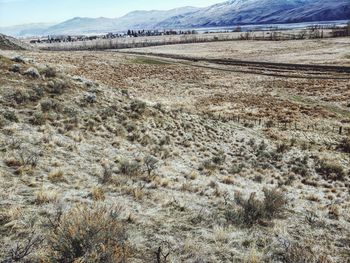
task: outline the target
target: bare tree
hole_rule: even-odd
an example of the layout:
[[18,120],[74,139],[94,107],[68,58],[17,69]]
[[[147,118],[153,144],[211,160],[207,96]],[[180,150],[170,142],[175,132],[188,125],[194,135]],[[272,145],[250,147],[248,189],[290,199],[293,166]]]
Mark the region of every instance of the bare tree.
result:
[[26,241],[22,243],[18,243],[13,247],[9,253],[9,254],[8,258],[1,262],[4,263],[18,262],[20,261],[34,252],[35,248],[39,246],[44,240],[44,238],[40,236],[37,236],[33,231],[29,236]]
[[144,164],[146,167],[146,169],[148,176],[151,176],[152,171],[154,171],[157,167],[158,160],[154,157],[149,155],[144,158]]

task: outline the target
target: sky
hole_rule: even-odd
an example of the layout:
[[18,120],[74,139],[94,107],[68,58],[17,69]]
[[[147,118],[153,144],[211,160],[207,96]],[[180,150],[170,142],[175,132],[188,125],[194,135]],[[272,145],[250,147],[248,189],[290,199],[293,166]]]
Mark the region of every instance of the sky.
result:
[[190,6],[203,7],[225,1],[223,0],[125,0],[41,0],[0,0],[0,27],[32,23],[38,23],[43,22],[56,23],[64,21],[78,16],[83,17],[105,17],[114,18],[122,16],[131,11],[138,10],[153,10],[151,9],[165,10],[185,6]]

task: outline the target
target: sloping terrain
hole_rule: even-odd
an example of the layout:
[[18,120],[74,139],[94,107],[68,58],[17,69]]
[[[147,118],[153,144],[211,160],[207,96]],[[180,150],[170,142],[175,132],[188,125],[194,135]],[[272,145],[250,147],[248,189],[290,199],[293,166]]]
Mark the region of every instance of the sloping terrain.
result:
[[131,12],[124,16],[119,18],[85,18],[77,17],[72,19],[50,27],[43,31],[42,35],[78,34],[97,33],[105,32],[103,33],[132,29],[149,29],[153,28],[162,21],[168,18],[179,15],[185,15],[194,11],[198,10],[198,8],[190,7],[185,7],[164,11],[152,10],[154,11],[137,11]]
[[16,36],[33,35],[37,34],[42,35],[80,34],[101,33],[124,31],[131,29],[135,30],[170,29],[188,29],[206,27],[214,27],[262,24],[293,23],[319,21],[346,20],[350,20],[350,4],[348,0],[331,1],[325,0],[233,0],[213,5],[205,8],[185,7],[162,11],[161,10],[141,11],[133,11],[120,18],[91,18],[77,17],[52,26],[48,26],[44,29],[41,24],[39,30],[37,25],[33,25],[32,31],[28,25],[25,30],[21,30],[24,27],[0,28],[4,32],[12,32],[11,34]]
[[19,37],[36,36],[43,35],[44,31],[55,24],[49,23],[33,23],[31,24],[27,24],[11,26],[4,27],[0,27],[0,32],[6,35],[12,36],[15,37]]
[[12,37],[7,36],[2,34],[0,34],[0,50],[21,50],[30,49],[30,46]]
[[304,0],[300,1],[294,0],[283,1],[275,0],[233,0],[208,7],[184,16],[173,17],[161,22],[158,26],[166,28],[178,27],[182,28],[201,27],[226,26],[250,24],[296,23],[301,22],[322,21],[343,20],[350,19],[350,3],[346,0],[336,1],[336,2],[324,0]]
[[[1,52],[0,61],[0,239],[0,260],[36,262],[119,262],[303,262],[338,263],[348,262],[350,249],[349,140],[345,133],[350,121],[346,103],[350,98],[348,83],[340,80],[319,81],[276,78],[251,74],[231,73],[151,58],[105,52],[32,52]],[[331,128],[343,124],[344,129],[341,135]],[[280,124],[276,121],[288,119],[292,122]],[[240,116],[239,120],[227,117]]]

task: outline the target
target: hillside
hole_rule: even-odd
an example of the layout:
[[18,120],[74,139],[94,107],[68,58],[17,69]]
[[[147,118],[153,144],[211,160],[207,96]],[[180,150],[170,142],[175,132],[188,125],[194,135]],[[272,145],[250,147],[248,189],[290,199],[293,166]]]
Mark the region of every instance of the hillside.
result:
[[77,17],[52,26],[36,25],[24,27],[25,26],[6,28],[0,28],[0,32],[6,32],[16,36],[33,35],[85,34],[124,31],[131,29],[160,29],[189,28],[211,27],[218,26],[232,26],[248,24],[294,23],[299,22],[346,20],[350,19],[350,2],[346,0],[333,1],[323,0],[232,0],[204,8],[185,7],[164,11],[155,10],[147,11],[137,11],[131,12],[120,18],[87,18]]
[[[85,262],[108,263],[181,262],[192,263],[215,262],[276,263],[344,263],[350,260],[350,194],[350,137],[350,99],[348,74],[341,72],[278,68],[243,67],[170,59],[111,52],[88,52],[0,51],[0,262]],[[349,37],[326,40],[273,41],[259,42],[239,41],[221,43],[168,46],[153,48],[152,52],[190,54],[206,57],[211,53],[222,58],[235,57],[266,60],[271,59],[308,64],[324,62],[335,65],[348,60]]]
[[0,34],[0,50],[22,50],[29,49],[32,48],[28,45],[12,37],[7,36],[2,34]]
[[163,21],[156,26],[166,28],[179,27],[183,28],[200,27],[225,26],[251,24],[291,23],[303,22],[341,20],[350,19],[350,2],[347,0],[341,0],[336,2],[324,0],[286,0],[282,1],[276,0],[233,0],[208,7],[184,16],[173,17]]
[[53,26],[46,29],[43,33],[45,35],[76,34],[103,33],[123,30],[134,29],[138,29],[153,28],[162,21],[171,17],[181,15],[185,15],[191,12],[198,10],[197,8],[189,7],[180,8],[164,11],[152,10],[154,11],[135,11],[128,14],[122,17],[114,19],[108,18],[85,18],[77,17],[59,24]]
[[12,36],[15,37],[21,37],[34,36],[43,35],[45,30],[50,27],[56,25],[52,23],[33,23],[31,24],[27,24],[19,25],[4,27],[0,27],[0,32],[6,35]]

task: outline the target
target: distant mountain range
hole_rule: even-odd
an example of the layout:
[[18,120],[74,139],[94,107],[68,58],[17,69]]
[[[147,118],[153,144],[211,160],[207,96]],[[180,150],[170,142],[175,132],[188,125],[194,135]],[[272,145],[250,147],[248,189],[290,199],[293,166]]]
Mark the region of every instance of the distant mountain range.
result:
[[49,24],[35,24],[0,28],[1,33],[18,37],[23,36],[53,35],[72,34],[91,34],[124,31],[130,29],[136,30],[143,29],[176,29],[232,26],[254,24],[293,23],[319,21],[346,20],[350,20],[350,0],[339,0],[335,1],[331,0],[231,0],[204,8],[186,7],[163,11],[154,10],[150,11],[135,11],[119,18],[87,18],[77,17],[55,25]]

